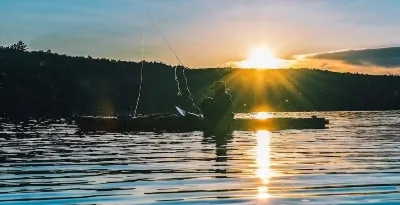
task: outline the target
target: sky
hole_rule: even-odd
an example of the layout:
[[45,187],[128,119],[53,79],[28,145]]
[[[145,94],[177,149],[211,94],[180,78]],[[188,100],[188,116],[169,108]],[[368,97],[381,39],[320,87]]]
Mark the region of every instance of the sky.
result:
[[184,65],[192,68],[221,67],[233,62],[239,62],[245,60],[250,50],[255,47],[268,46],[278,58],[291,62],[290,67],[319,67],[336,71],[347,71],[379,74],[400,73],[400,32],[400,1],[396,0],[379,1],[375,0],[291,0],[284,1],[270,0],[114,0],[0,0],[0,45],[10,45],[20,40],[24,41],[31,50],[46,50],[50,49],[54,52],[77,56],[82,55],[103,58],[138,61],[142,60],[142,50],[146,61],[160,61],[174,65],[179,63],[145,14],[153,20],[181,60]]

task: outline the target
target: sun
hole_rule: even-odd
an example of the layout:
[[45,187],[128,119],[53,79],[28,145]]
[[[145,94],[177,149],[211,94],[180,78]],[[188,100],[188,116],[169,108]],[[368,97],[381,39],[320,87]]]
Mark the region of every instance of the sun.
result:
[[267,47],[258,47],[253,49],[252,49],[248,56],[246,60],[239,62],[239,67],[244,68],[254,68],[261,69],[276,68],[282,65],[281,61],[277,58],[272,50]]

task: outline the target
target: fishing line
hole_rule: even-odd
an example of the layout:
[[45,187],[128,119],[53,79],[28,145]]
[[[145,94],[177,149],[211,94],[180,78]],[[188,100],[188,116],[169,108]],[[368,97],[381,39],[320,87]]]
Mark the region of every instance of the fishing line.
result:
[[144,59],[144,47],[145,31],[147,30],[143,30],[142,36],[141,47],[141,58],[142,56],[141,62],[140,77],[140,81],[138,97],[137,99],[135,108],[134,113],[134,117],[136,117],[137,111],[137,110],[139,103],[141,95],[142,86],[143,80],[143,75]]
[[174,69],[174,78],[177,84],[178,93],[176,94],[179,96],[183,95],[182,94],[180,89],[180,85],[177,74],[177,70],[178,66],[175,66]]
[[[185,80],[185,83],[186,89],[189,95],[188,97],[190,98],[194,107],[201,112],[200,108],[197,107],[195,103],[190,90],[188,86],[188,81],[185,73],[185,69],[186,69],[182,62],[178,56],[172,48],[172,47],[167,40],[153,20],[150,17],[146,12],[145,14],[149,20],[156,29],[161,37],[162,37],[164,41],[172,52],[180,64],[183,68],[183,69],[182,73]],[[179,82],[177,74],[177,68],[179,67],[175,67],[175,79],[178,85],[178,95],[181,95],[181,91],[180,89]]]

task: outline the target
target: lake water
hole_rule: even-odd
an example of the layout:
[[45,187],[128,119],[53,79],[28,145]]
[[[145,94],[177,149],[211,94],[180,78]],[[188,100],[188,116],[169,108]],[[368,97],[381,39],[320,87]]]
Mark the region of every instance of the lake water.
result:
[[329,112],[307,113],[275,113],[274,115],[310,116],[315,115],[328,118],[330,122],[329,129],[319,130],[290,130],[270,132],[265,130],[254,132],[235,131],[232,136],[206,137],[200,132],[176,134],[160,134],[148,133],[81,135],[75,134],[77,127],[72,124],[31,123],[27,125],[1,123],[0,146],[0,204],[190,204],[394,204],[400,200],[400,110],[386,112]]

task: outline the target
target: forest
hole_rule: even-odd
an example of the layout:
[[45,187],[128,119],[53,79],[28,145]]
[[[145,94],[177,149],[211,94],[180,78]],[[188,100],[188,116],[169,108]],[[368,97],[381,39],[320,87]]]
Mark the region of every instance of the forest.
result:
[[[2,118],[69,117],[75,115],[128,116],[133,114],[138,96],[141,76],[143,77],[142,90],[137,112],[140,114],[176,112],[175,106],[180,106],[184,109],[196,112],[189,97],[189,89],[195,104],[199,104],[205,96],[211,96],[210,88],[216,80],[225,81],[233,98],[234,112],[269,111],[332,111],[355,110],[391,110],[400,109],[400,76],[394,75],[371,75],[347,73],[338,73],[324,70],[307,68],[301,69],[254,69],[220,68],[192,69],[181,66],[175,67],[159,62],[132,62],[104,59],[97,59],[90,57],[61,55],[50,51],[30,51],[22,41],[10,46],[0,46],[0,96],[1,102],[0,111]],[[143,64],[143,75],[141,75],[141,68]]]

